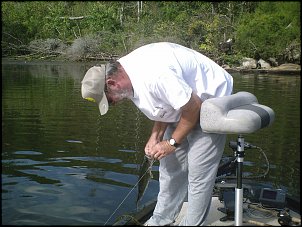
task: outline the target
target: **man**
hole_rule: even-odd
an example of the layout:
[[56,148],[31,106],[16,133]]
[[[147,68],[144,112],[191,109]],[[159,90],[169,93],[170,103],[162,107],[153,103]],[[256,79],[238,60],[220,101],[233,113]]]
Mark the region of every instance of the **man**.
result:
[[152,158],[158,159],[160,163],[159,170],[159,182],[160,188],[155,209],[151,218],[147,221],[146,225],[168,225],[173,223],[180,211],[184,200],[188,198],[187,212],[180,225],[204,225],[210,206],[212,192],[218,167],[225,145],[226,135],[204,133],[199,123],[200,109],[203,101],[209,98],[231,95],[233,86],[233,78],[221,67],[205,56],[193,50],[177,44],[165,42],[161,42],[143,46],[114,62],[109,64],[106,70],[102,67],[93,67],[88,70],[82,82],[82,97],[90,100],[94,100],[98,103],[101,115],[108,111],[108,103],[117,103],[125,98],[129,99],[150,119],[155,122],[149,139],[145,147],[145,153]]

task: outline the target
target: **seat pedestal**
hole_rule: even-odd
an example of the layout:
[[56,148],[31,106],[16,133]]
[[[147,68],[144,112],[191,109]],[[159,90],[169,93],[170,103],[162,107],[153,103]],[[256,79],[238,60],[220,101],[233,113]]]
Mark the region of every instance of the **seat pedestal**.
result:
[[245,156],[244,147],[244,139],[243,135],[239,135],[237,139],[237,150],[235,156],[236,154],[237,164],[236,173],[237,181],[237,185],[235,189],[235,219],[234,217],[235,222],[235,226],[242,226],[243,220],[242,215],[243,217],[243,197],[242,178],[243,168],[244,154]]

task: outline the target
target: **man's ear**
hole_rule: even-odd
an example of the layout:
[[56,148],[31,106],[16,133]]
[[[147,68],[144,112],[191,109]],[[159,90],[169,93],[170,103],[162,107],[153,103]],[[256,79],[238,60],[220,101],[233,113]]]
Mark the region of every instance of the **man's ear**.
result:
[[120,84],[119,83],[116,79],[108,78],[107,81],[107,85],[113,87],[115,87],[119,89],[120,88]]
[[107,84],[109,85],[113,85],[113,87],[116,83],[117,82],[113,79],[109,78],[107,80]]

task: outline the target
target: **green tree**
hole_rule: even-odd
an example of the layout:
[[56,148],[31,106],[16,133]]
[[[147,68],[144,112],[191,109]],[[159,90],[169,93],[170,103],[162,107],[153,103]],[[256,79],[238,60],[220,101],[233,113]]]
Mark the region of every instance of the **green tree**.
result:
[[257,56],[267,60],[270,57],[276,57],[283,53],[286,48],[293,42],[300,41],[300,2],[261,2],[254,13],[251,13],[243,16],[236,30],[236,44],[235,49],[245,55],[253,57]]

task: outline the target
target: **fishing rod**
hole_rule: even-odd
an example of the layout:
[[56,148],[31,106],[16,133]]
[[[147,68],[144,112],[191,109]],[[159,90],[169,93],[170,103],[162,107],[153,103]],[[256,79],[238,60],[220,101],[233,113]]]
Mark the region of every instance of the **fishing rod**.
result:
[[131,190],[128,193],[125,197],[117,207],[115,210],[107,220],[104,225],[106,225],[108,222],[121,206],[128,197],[130,194],[134,189],[149,170],[151,170],[152,167],[154,162],[156,161],[156,159],[148,157],[149,156],[145,155],[146,159],[147,157],[149,161],[150,159],[150,165],[149,167],[145,172],[138,180]]

